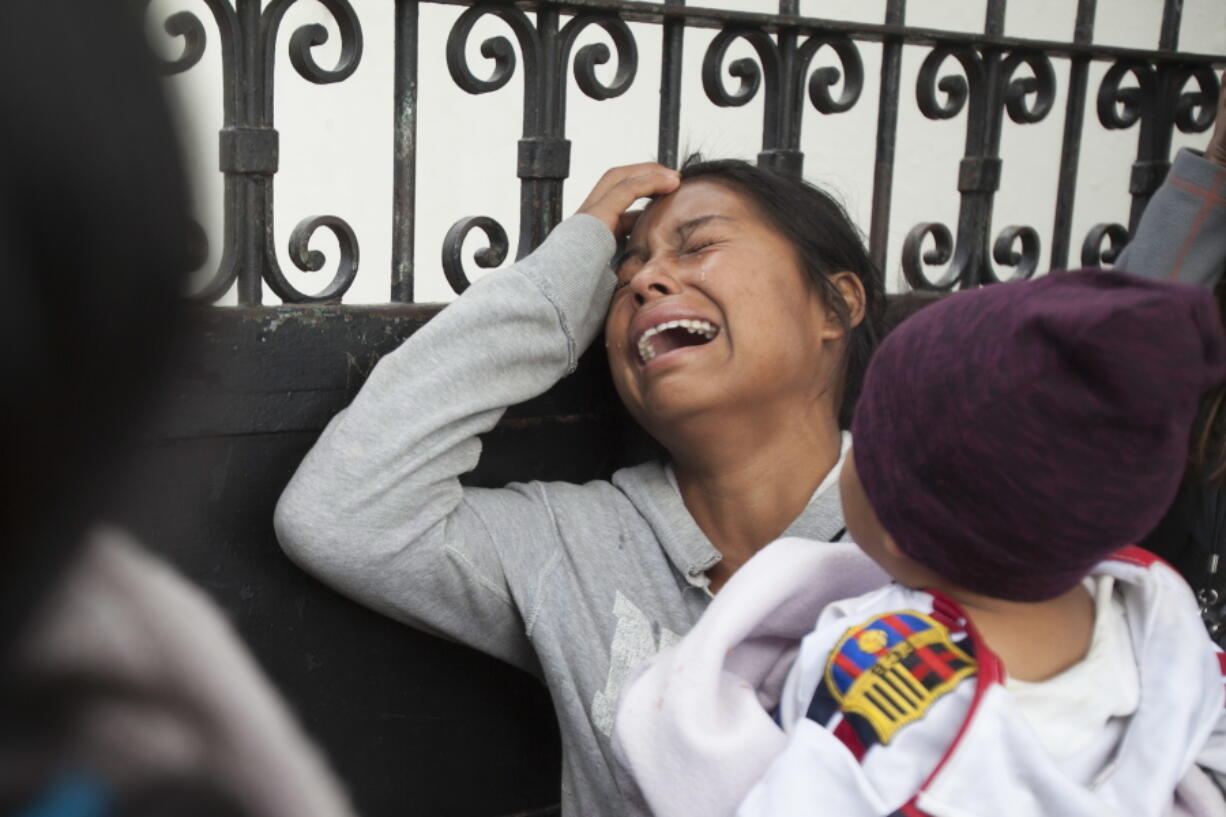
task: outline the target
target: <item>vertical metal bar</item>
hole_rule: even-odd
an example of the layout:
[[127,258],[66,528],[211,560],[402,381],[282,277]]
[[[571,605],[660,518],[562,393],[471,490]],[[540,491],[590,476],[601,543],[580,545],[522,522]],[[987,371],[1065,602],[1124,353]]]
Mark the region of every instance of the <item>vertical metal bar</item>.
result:
[[[544,140],[557,145],[546,150],[565,149],[569,168],[569,144],[564,149],[565,117],[566,66],[561,62],[559,50],[559,10],[551,4],[543,4],[536,10],[536,27],[539,40],[539,63],[534,67],[525,56],[524,137],[521,141],[521,152],[525,143]],[[516,259],[522,259],[543,242],[550,231],[561,219],[564,175],[546,174],[524,167],[522,161],[519,173],[521,181],[520,234]]]
[[1164,8],[1159,41],[1159,50],[1177,51],[1179,42],[1183,5],[1183,0],[1166,0]]
[[988,0],[986,11],[985,27],[984,31],[985,35],[992,36],[1003,36],[1004,32],[1004,28],[1006,5],[1007,0]]
[[[1003,112],[1001,73],[1002,55],[1000,48],[984,46],[980,48],[981,61],[978,93],[972,81],[968,105],[965,155],[960,170],[959,189],[961,194],[955,258],[964,258],[959,287],[969,290],[993,279],[990,259],[991,233],[994,199],[999,183],[1001,162],[999,150]],[[985,18],[984,34],[988,36],[1003,36],[1006,0],[988,0]]]
[[[768,65],[766,55],[762,55],[763,69],[766,74],[766,97],[764,101],[764,113],[762,149],[758,156],[758,166],[798,176],[803,173],[803,154],[799,149],[800,124],[803,113],[803,79],[797,70],[798,30],[792,26],[782,26],[778,32],[773,65]],[[779,15],[799,16],[799,0],[779,0]],[[770,79],[772,71],[776,78],[773,84]]]
[[[1075,199],[1081,141],[1083,128],[1090,58],[1076,57],[1070,61],[1070,75],[1053,231],[1051,262],[1051,269],[1065,269],[1068,264],[1071,230]],[[1092,42],[1097,0],[1079,0],[1073,38],[1075,44],[1088,44]]]
[[[1181,85],[1186,76],[1179,66],[1164,64],[1152,68],[1153,83],[1144,101],[1138,143],[1138,156],[1134,164],[1130,190],[1133,197],[1129,221],[1129,236],[1133,235],[1153,193],[1159,188],[1170,166],[1170,157],[1175,120],[1175,109]],[[1174,51],[1178,48],[1183,6],[1183,0],[1165,0],[1159,40],[1159,50]]]
[[[265,199],[270,194],[271,178],[244,174],[239,177],[240,193],[238,197],[244,204],[238,225],[242,235],[238,243],[240,260],[239,264],[237,293],[240,304],[246,306],[259,305],[262,301],[264,261],[264,248],[271,230],[271,207],[265,208]],[[241,97],[236,104],[237,127],[252,128],[266,124],[263,117],[272,115],[272,111],[262,111],[268,89],[264,88],[266,75],[263,69],[263,40],[260,22],[261,3],[257,0],[237,0],[236,8],[241,32],[239,69]]]
[[393,210],[391,302],[412,302],[414,298],[415,201],[418,82],[419,0],[396,0],[394,25],[395,37]]
[[[901,38],[891,38],[883,41],[883,48],[877,134],[870,236],[870,255],[878,270],[884,273],[888,248],[889,224],[892,199],[892,185],[897,131],[900,82],[901,59],[903,43]],[[906,0],[888,0],[885,19],[886,25],[901,26],[905,24]]]
[[[781,89],[780,97],[781,109],[780,137],[782,147],[795,151],[799,157],[796,172],[799,173],[803,162],[803,156],[799,150],[800,133],[804,107],[804,77],[799,75],[796,64],[799,35],[795,29],[790,28],[785,31],[781,30],[778,37],[779,51],[783,68],[780,79]],[[780,0],[780,15],[799,16],[799,0]]]
[[[678,149],[680,124],[682,57],[685,23],[683,18],[665,18],[663,25],[658,148],[658,163],[675,168],[679,165]],[[666,0],[665,6],[683,7],[686,0]]]

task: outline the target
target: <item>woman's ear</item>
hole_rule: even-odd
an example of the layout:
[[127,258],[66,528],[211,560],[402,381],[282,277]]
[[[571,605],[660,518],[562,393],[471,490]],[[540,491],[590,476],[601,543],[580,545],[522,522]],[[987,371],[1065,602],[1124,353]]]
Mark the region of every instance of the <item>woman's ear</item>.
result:
[[863,321],[865,314],[866,293],[861,278],[852,271],[839,271],[826,276],[842,299],[845,310],[841,314],[846,316],[846,326],[838,308],[833,305],[827,305],[826,320],[827,328],[822,337],[831,340],[841,338],[846,334],[846,329],[857,326]]

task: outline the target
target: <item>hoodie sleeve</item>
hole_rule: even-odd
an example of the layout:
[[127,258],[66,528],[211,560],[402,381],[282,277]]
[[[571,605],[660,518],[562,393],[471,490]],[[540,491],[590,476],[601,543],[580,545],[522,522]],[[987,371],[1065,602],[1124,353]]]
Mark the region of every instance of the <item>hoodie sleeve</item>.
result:
[[330,422],[280,497],[274,518],[278,540],[291,559],[329,585],[392,618],[470,645],[527,670],[540,672],[524,628],[533,600],[518,597],[506,578],[509,559],[520,573],[542,570],[559,544],[550,508],[538,485],[520,485],[498,490],[462,488],[458,476],[475,468],[482,450],[478,435],[493,429],[507,407],[543,393],[572,370],[600,327],[615,282],[607,267],[616,246],[611,232],[596,218],[578,214],[559,225],[540,248],[514,266],[486,275],[378,364],[352,404]]
[[1141,275],[1212,287],[1219,281],[1226,267],[1226,169],[1187,149],[1180,151],[1165,181],[1151,199],[1130,242],[1116,260],[1114,267]]

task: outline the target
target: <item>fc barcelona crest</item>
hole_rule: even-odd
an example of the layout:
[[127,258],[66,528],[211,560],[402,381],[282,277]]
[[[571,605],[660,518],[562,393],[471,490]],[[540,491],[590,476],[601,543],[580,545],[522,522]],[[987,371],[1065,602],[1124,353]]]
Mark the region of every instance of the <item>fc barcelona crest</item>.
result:
[[901,611],[878,616],[846,632],[833,650],[826,669],[824,686],[838,708],[847,715],[858,715],[866,721],[880,743],[887,744],[901,727],[922,717],[937,699],[977,671],[975,659],[953,641],[947,628],[930,617],[915,611]]

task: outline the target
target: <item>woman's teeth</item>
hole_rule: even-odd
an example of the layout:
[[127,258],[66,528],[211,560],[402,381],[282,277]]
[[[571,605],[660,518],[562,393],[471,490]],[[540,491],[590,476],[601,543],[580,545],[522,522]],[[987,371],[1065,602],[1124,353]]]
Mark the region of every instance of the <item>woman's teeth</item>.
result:
[[651,340],[657,334],[672,329],[684,329],[692,334],[701,335],[709,342],[719,331],[713,324],[703,320],[681,319],[666,322],[648,329],[640,338],[637,345],[640,359],[645,364],[657,356]]

